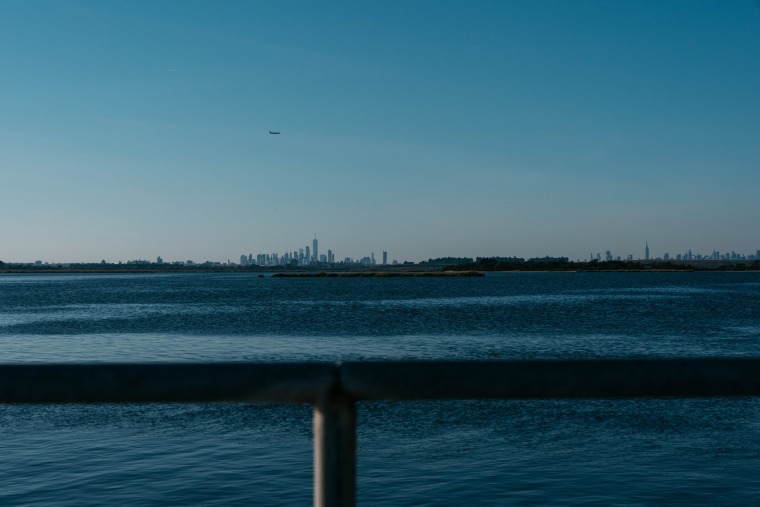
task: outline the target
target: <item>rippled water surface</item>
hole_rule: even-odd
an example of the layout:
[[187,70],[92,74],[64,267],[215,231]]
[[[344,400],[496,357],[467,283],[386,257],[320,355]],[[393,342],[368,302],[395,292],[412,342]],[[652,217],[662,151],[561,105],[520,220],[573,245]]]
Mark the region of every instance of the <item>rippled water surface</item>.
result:
[[[0,350],[3,362],[320,361],[376,359],[461,359],[760,356],[760,274],[746,273],[512,273],[473,278],[276,278],[226,274],[0,276]],[[754,399],[365,403],[359,405],[359,503],[365,505],[515,504],[632,505],[748,505],[760,496],[760,403]],[[237,504],[302,505],[311,502],[311,406],[303,405],[194,404],[190,405],[82,405],[1,406],[0,504],[7,505],[233,505]]]

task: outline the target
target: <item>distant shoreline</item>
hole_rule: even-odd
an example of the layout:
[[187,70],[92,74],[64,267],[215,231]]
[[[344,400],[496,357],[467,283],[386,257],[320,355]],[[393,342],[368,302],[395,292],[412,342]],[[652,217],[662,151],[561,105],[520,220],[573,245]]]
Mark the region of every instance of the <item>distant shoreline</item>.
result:
[[271,275],[273,277],[296,278],[323,277],[424,277],[460,277],[485,276],[483,272],[477,271],[401,271],[393,272],[387,271],[351,272],[345,271],[343,272],[318,272],[294,273],[278,272]]
[[5,275],[23,274],[34,275],[51,275],[104,274],[112,275],[147,274],[198,274],[202,273],[233,274],[249,274],[261,277],[292,278],[332,278],[371,277],[385,278],[402,277],[462,277],[483,276],[488,273],[680,273],[760,273],[760,269],[712,269],[706,268],[648,269],[644,268],[632,269],[548,269],[544,268],[524,269],[451,270],[405,271],[353,271],[349,270],[341,271],[305,271],[257,270],[225,268],[189,269],[170,269],[166,270],[156,269],[78,269],[56,268],[52,269],[38,268],[28,268],[24,269],[0,269],[0,276]]
[[458,264],[428,263],[364,266],[325,265],[295,266],[192,265],[147,263],[140,264],[132,263],[121,264],[87,263],[45,264],[40,265],[0,262],[0,274],[142,274],[159,273],[163,274],[178,273],[247,273],[265,276],[290,277],[363,277],[424,276],[479,276],[472,273],[505,272],[760,272],[760,260],[719,261],[715,260],[685,261],[678,260],[592,261],[569,261],[565,258],[528,260],[512,258],[480,258],[476,261]]

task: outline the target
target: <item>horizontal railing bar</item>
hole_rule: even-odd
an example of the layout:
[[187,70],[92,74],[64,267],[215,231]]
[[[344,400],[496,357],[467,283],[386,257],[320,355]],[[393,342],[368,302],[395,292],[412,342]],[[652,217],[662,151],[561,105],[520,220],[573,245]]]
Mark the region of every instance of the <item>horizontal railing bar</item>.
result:
[[200,364],[174,363],[126,364],[20,364],[0,365],[0,403],[103,403],[264,401],[269,402],[314,402],[314,504],[319,507],[327,505],[355,506],[356,434],[356,400],[389,400],[524,399],[747,396],[760,396],[760,358],[710,358],[703,359],[550,360],[502,361],[430,361],[323,363],[216,363]]
[[312,402],[319,394],[335,383],[337,371],[335,364],[303,363],[220,363],[195,364],[175,363],[123,364],[79,364],[12,364],[0,365],[0,403],[58,403],[191,402],[256,401],[279,402]]
[[509,361],[361,362],[342,363],[340,372],[341,386],[346,393],[358,400],[414,400],[609,398],[660,397],[760,396],[760,358],[710,358],[704,359],[535,360]]
[[531,360],[517,361],[398,361],[330,363],[215,363],[197,364],[175,363],[123,364],[0,364],[0,403],[217,402],[230,401],[313,402],[328,389],[337,389],[356,400],[408,400],[598,398],[736,396],[760,396],[760,358],[710,358],[706,359]]

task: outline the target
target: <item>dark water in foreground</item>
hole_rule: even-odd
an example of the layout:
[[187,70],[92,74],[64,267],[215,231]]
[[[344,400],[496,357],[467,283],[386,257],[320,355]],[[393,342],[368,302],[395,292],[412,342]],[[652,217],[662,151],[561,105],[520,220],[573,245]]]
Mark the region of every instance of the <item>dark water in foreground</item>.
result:
[[[320,361],[376,359],[467,359],[738,356],[760,356],[760,273],[516,273],[475,278],[397,278],[279,279],[240,275],[204,274],[170,275],[0,276],[0,355],[2,362],[251,361]],[[753,399],[366,403],[359,404],[359,503],[363,505],[541,505],[748,505],[760,499],[760,401]],[[311,503],[311,407],[307,405],[190,404],[178,405],[0,406],[0,505],[233,505],[237,504],[302,505]]]

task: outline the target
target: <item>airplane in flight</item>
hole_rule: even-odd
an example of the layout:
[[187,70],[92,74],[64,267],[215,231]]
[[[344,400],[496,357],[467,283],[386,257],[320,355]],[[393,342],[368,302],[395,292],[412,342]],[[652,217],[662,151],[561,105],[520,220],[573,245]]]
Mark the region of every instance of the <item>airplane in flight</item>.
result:
[[282,133],[278,131],[271,131],[270,129],[269,134],[276,135],[278,135]]

